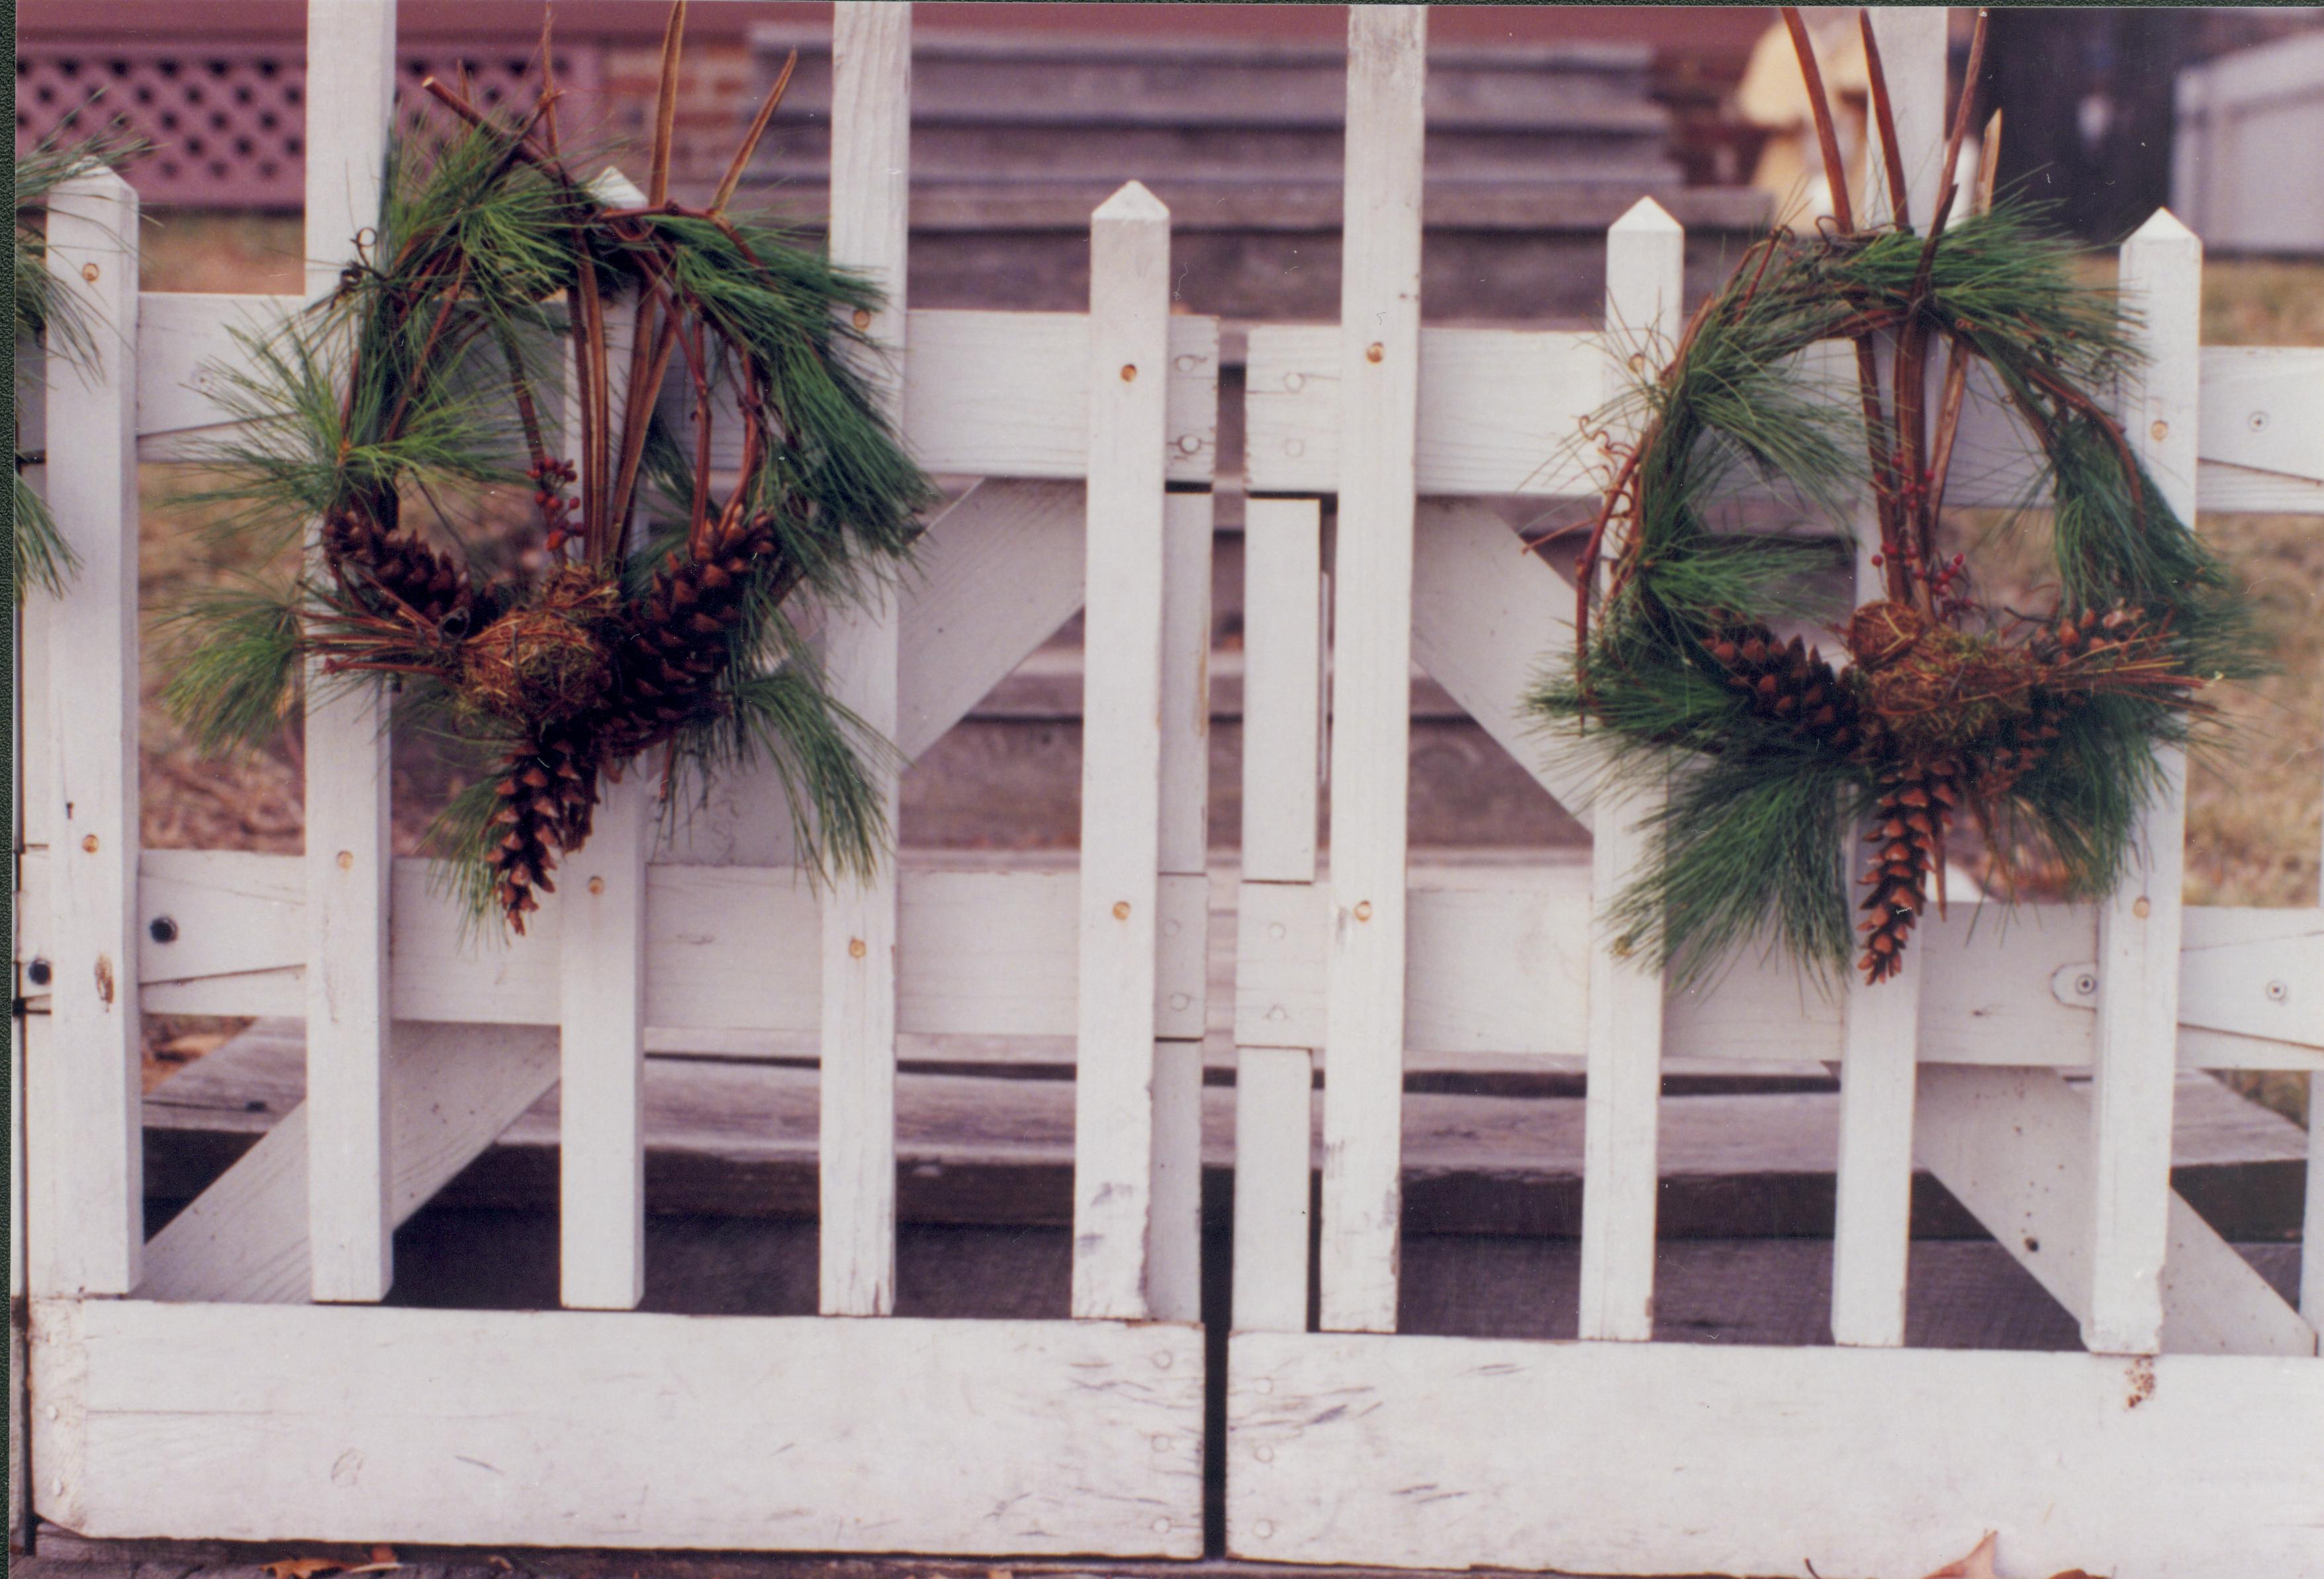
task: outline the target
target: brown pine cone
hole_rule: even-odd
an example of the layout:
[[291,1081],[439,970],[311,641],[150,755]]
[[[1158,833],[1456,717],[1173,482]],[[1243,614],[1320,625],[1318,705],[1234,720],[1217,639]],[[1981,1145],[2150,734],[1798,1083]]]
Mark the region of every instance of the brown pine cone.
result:
[[1871,914],[1859,927],[1866,934],[1866,950],[1858,963],[1868,983],[1878,984],[1898,971],[1910,932],[1928,904],[1930,876],[1936,874],[1941,883],[1946,839],[1958,798],[1959,765],[1946,758],[1894,769],[1886,775],[1874,830],[1866,840],[1877,849],[1863,883],[1873,890],[1860,907]]
[[1754,623],[1732,628],[1713,637],[1707,645],[1713,657],[1725,668],[1727,685],[1746,700],[1757,716],[1784,723],[1843,754],[1854,750],[1861,734],[1857,701],[1817,648],[1805,646],[1797,636],[1784,645],[1766,626]]
[[1978,799],[1989,803],[2006,796],[2016,783],[2047,757],[2060,735],[2069,703],[2055,693],[2037,690],[2028,693],[2026,711],[2005,718],[1987,740],[1980,742],[1973,772]]
[[335,516],[327,520],[323,535],[324,550],[340,565],[359,573],[357,577],[434,627],[441,628],[456,615],[466,614],[474,621],[474,595],[468,579],[450,556],[430,547],[415,536],[353,513]]
[[556,892],[549,873],[555,868],[558,854],[576,849],[586,840],[597,796],[597,763],[592,738],[579,731],[562,730],[546,733],[512,757],[498,789],[502,805],[494,819],[495,843],[489,858],[497,876],[497,898],[514,932],[524,933],[524,916],[539,908],[535,892]]
[[773,531],[764,526],[738,532],[698,560],[673,555],[655,574],[645,596],[631,611],[622,647],[621,685],[604,754],[607,759],[619,759],[666,739],[699,712],[725,665],[729,633],[744,615],[743,598],[760,562],[777,548]]

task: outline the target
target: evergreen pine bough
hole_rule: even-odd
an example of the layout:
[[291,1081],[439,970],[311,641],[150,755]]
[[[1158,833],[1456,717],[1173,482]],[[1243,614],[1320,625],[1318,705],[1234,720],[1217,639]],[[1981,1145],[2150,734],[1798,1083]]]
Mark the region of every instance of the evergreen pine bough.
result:
[[[1667,366],[1594,425],[1640,435],[1615,454],[1616,472],[1579,566],[1576,646],[1531,698],[1545,719],[1582,727],[1609,751],[1612,770],[1671,785],[1643,873],[1613,901],[1618,947],[1694,981],[1748,940],[1768,935],[1806,966],[1836,975],[1853,963],[1874,983],[1897,971],[1917,918],[1942,898],[1947,836],[1965,819],[1981,834],[2006,898],[2026,869],[2061,874],[2070,896],[2101,895],[2122,872],[2140,810],[2158,785],[2156,746],[2183,741],[2210,711],[2201,687],[2255,669],[2256,646],[2246,601],[2138,462],[2101,398],[2139,363],[2121,304],[2076,279],[2071,247],[2042,233],[2026,208],[1991,205],[1949,225],[1950,191],[1923,235],[1909,225],[1900,159],[1888,161],[1894,225],[1856,228],[1805,32],[1789,14],[1841,210],[1831,232],[1766,238],[1689,324]],[[1935,535],[1970,363],[1984,363],[2045,457],[2056,585],[2049,608],[2032,615],[1980,602],[1964,558],[1939,559]],[[1846,666],[1774,633],[1766,614],[1804,561],[1792,545],[1740,546],[1711,530],[1711,507],[1742,485],[1774,483],[1834,519],[1862,490],[1868,464],[1885,596],[1858,610],[1845,629]],[[1823,340],[1857,344],[1855,388],[1822,388],[1801,370],[1802,354]],[[1888,124],[1886,93],[1867,23],[1875,112]],[[1935,412],[1923,399],[1938,347],[1949,353]],[[1865,869],[1851,884],[1847,831],[1857,830]],[[1951,169],[1967,121],[1965,95],[1943,168]],[[1894,380],[1882,389],[1874,344],[1886,344]]]
[[[237,525],[287,546],[319,521],[318,562],[289,584],[231,589],[180,611],[183,649],[165,699],[209,747],[263,739],[288,716],[306,672],[330,684],[397,679],[399,715],[484,748],[494,765],[441,815],[429,838],[476,916],[502,915],[520,933],[558,860],[587,840],[602,779],[658,751],[667,803],[678,776],[763,760],[779,775],[810,861],[861,873],[876,862],[888,832],[862,756],[890,748],[831,698],[791,616],[802,594],[828,605],[861,595],[904,560],[934,488],[906,454],[850,357],[881,298],[873,287],[770,227],[731,219],[724,208],[788,79],[786,68],[709,207],[686,208],[666,194],[683,4],[670,14],[649,201],[623,208],[570,175],[559,146],[553,79],[521,119],[490,117],[442,83],[423,85],[460,123],[456,131],[392,150],[381,216],[333,293],[278,335],[245,340],[244,368],[220,371],[239,432],[209,457],[227,481],[203,497],[240,501]],[[514,484],[530,492],[541,549],[530,572],[474,564],[441,534],[445,494]],[[730,405],[742,427],[739,474],[713,476],[712,423]],[[636,304],[632,347],[617,355],[607,326],[616,299]],[[572,366],[573,399],[549,399]]]

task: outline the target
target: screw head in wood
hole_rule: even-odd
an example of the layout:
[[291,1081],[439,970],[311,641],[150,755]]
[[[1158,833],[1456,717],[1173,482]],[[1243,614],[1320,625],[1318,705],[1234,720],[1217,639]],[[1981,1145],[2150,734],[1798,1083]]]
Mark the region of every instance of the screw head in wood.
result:
[[1368,361],[1374,363],[1382,363],[1385,353],[1384,345],[1380,343],[1375,342],[1367,346],[1366,354]]
[[860,308],[853,312],[852,320],[853,327],[860,331],[869,329],[872,321],[872,315],[867,310]]
[[180,935],[180,929],[173,918],[165,915],[155,917],[149,924],[149,935],[156,943],[166,944],[174,942]]
[[2264,431],[2269,423],[2268,414],[2264,411],[2255,411],[2247,418],[2247,427],[2249,430],[2255,433]]
[[594,895],[601,895],[604,891],[604,881],[602,877],[593,876],[588,882],[588,891]]
[[1157,1370],[1169,1370],[1173,1363],[1173,1357],[1167,1350],[1155,1352],[1152,1357],[1152,1363]]
[[862,939],[851,939],[848,947],[850,957],[859,959],[864,958],[867,952],[867,945]]
[[94,284],[100,279],[100,268],[95,262],[85,263],[81,271],[84,281]]
[[2279,1003],[2288,1001],[2288,986],[2283,980],[2270,980],[2265,990],[2269,1001]]
[[99,849],[99,838],[93,833],[84,837],[81,842],[81,848],[85,853],[97,853]]
[[49,961],[42,958],[35,958],[27,964],[27,977],[32,985],[44,987],[50,985],[52,978],[52,969]]
[[2144,896],[2140,896],[2132,906],[2133,914],[2139,919],[2145,919],[2151,914],[2152,907],[2150,900]]
[[2157,419],[2152,425],[2151,431],[2153,438],[2157,441],[2162,441],[2167,437],[2169,431],[2169,425],[2166,420]]
[[1157,1533],[1167,1533],[1171,1527],[1171,1520],[1167,1517],[1159,1517],[1155,1519],[1152,1527]]
[[1370,901],[1360,901],[1355,906],[1353,912],[1355,918],[1360,922],[1368,922],[1372,916],[1372,906]]
[[1138,370],[1135,364],[1126,363],[1121,367],[1120,375],[1122,381],[1126,382],[1133,382],[1138,375]]
[[1260,1519],[1254,1526],[1254,1533],[1259,1538],[1264,1539],[1270,1538],[1275,1531],[1275,1528],[1270,1521]]
[[354,864],[354,857],[351,851],[342,850],[337,854],[337,864],[341,870],[351,870]]
[[1117,920],[1128,920],[1131,912],[1131,906],[1128,901],[1119,901],[1112,906],[1112,913]]
[[1271,1463],[1275,1456],[1271,1446],[1260,1445],[1254,1450],[1254,1457],[1260,1463]]

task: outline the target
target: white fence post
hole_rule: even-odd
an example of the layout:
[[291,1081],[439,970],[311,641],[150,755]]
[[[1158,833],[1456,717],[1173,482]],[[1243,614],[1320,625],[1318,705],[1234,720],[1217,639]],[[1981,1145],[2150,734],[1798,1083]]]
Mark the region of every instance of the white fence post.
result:
[[[1585,1142],[1578,1333],[1582,1338],[1646,1341],[1652,1337],[1660,1064],[1664,1006],[1664,974],[1613,951],[1614,934],[1603,919],[1649,858],[1653,822],[1665,797],[1659,789],[1609,785],[1596,803],[1591,865],[1592,925],[1586,1051]],[[1674,352],[1683,320],[1684,234],[1678,223],[1652,198],[1641,198],[1608,234],[1606,313],[1608,397],[1655,371]]]
[[[1241,927],[1283,926],[1260,920],[1252,900],[1261,885],[1308,891],[1315,880],[1322,652],[1320,505],[1316,500],[1252,499],[1246,502],[1241,863]],[[1308,1313],[1314,1050],[1305,1047],[1240,1045],[1237,1056],[1232,1324],[1236,1330],[1303,1332]]]
[[[313,1297],[319,1301],[372,1301],[383,1298],[392,1280],[392,1162],[388,1145],[389,922],[391,884],[390,744],[385,698],[375,684],[330,684],[310,666],[305,723],[305,849],[310,948],[306,972],[309,1237]],[[395,0],[309,0],[305,207],[306,287],[310,299],[331,292],[359,232],[376,226],[394,83]]]
[[89,352],[74,365],[49,357],[47,495],[60,533],[79,560],[78,569],[45,610],[52,750],[43,753],[50,868],[50,1024],[28,1044],[30,1283],[34,1294],[128,1294],[140,1279],[143,1234],[138,974],[138,507],[135,445],[138,197],[117,175],[99,170],[60,183],[50,206],[48,268],[58,289],[79,306],[89,328]]
[[[603,780],[590,838],[581,852],[565,858],[552,900],[559,937],[559,1302],[575,1308],[631,1309],[644,1294],[643,1039],[646,872],[654,812],[650,760],[641,757],[619,783]],[[635,292],[623,292],[604,304],[604,354],[608,369],[622,369],[634,351],[640,305]],[[590,183],[594,197],[612,206],[643,207],[648,194],[610,166]],[[618,434],[627,416],[628,380],[618,372],[609,378],[607,431]],[[576,412],[581,397],[577,363],[568,344],[563,358],[566,412]],[[580,425],[569,417],[563,430],[567,460],[581,465]],[[649,528],[633,522],[625,551],[634,552]]]
[[[822,932],[820,1309],[829,1315],[886,1315],[895,1300],[895,1119],[897,877],[891,857],[863,883],[840,881],[825,900]],[[830,245],[835,262],[865,271],[887,293],[886,304],[862,328],[883,348],[889,366],[865,366],[890,416],[900,419],[906,316],[912,15],[909,5],[875,5],[852,0],[835,8]],[[826,647],[834,693],[885,739],[896,736],[899,707],[899,644],[895,591],[885,585],[831,620]],[[891,765],[875,767],[888,827],[899,825],[899,794]]]
[[1091,274],[1085,661],[1072,1314],[1080,1317],[1148,1318],[1152,1196],[1156,953],[1158,933],[1163,595],[1166,565],[1164,452],[1167,363],[1169,212],[1145,187],[1130,182],[1093,215]]
[[[1875,987],[1851,974],[1845,993],[1831,1323],[1836,1344],[1895,1347],[1904,1339],[1920,1004],[1927,939],[1909,949],[1900,971]],[[1885,6],[1869,11],[1893,105],[1912,224],[1924,235],[1943,188],[1941,169],[1945,136],[1946,20],[1942,9]],[[1882,573],[1868,563],[1879,542],[1868,497],[1858,522],[1857,601],[1862,604],[1886,596]],[[1872,155],[1866,161],[1863,216],[1869,224],[1893,214],[1875,118]],[[1846,868],[1852,881],[1864,849],[1851,829]],[[1883,372],[1893,365],[1893,350],[1885,344],[1880,352]],[[1968,207],[1957,197],[1954,215],[1965,217]]]
[[[2094,1207],[2090,1301],[2082,1337],[2094,1353],[2150,1354],[2159,1351],[2163,1315],[2160,1282],[2167,1244],[2181,959],[2186,759],[2182,749],[2159,748],[2160,785],[2139,821],[2133,856],[2098,914],[2098,998],[2094,1059]],[[2126,390],[2120,413],[2129,442],[2166,501],[2190,526],[2195,519],[2202,243],[2167,210],[2160,210],[2123,245],[2119,284],[2126,305],[2142,315],[2146,364],[2135,387]]]
[[1350,7],[1341,367],[1341,426],[1331,757],[1332,940],[1328,950],[1321,1317],[1326,1330],[1395,1330],[1398,1280],[1411,631],[1416,472],[1421,216],[1426,14],[1423,6]]

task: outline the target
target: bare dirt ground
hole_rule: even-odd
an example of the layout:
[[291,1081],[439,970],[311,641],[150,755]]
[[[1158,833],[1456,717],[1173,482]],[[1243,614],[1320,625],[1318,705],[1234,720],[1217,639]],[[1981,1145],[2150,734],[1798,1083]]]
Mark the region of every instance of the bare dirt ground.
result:
[[[2280,673],[2222,696],[2230,726],[2222,747],[2198,758],[2190,772],[2187,896],[2195,904],[2276,905],[2316,904],[2324,820],[2324,524],[2298,517],[2205,517],[2200,527],[2245,574],[2274,635]],[[295,722],[267,750],[235,760],[205,760],[190,748],[154,701],[167,655],[149,632],[142,757],[144,839],[152,846],[296,852],[301,846],[300,777]],[[301,289],[300,232],[295,217],[186,213],[149,224],[142,256],[147,289],[294,293]],[[2204,342],[2214,344],[2324,345],[2324,264],[2213,259],[2206,268]],[[152,619],[198,585],[253,568],[204,531],[207,512],[172,501],[199,482],[182,467],[147,466],[143,481],[142,599]],[[418,752],[399,748],[395,788],[398,847],[409,852],[448,785],[444,769]],[[148,1029],[149,1084],[221,1042],[240,1022],[156,1018]],[[2306,1082],[2295,1077],[2252,1076],[2231,1082],[2297,1119],[2305,1115]]]

